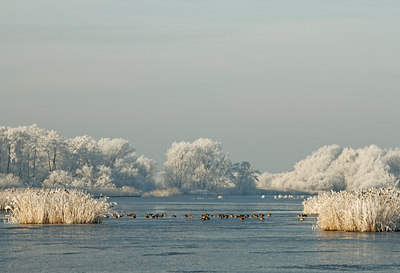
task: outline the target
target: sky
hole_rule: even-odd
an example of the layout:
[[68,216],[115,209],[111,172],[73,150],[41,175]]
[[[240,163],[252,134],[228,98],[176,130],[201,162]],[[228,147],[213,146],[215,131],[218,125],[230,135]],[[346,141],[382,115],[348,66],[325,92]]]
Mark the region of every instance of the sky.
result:
[[233,162],[248,161],[260,171],[277,172],[292,170],[293,164],[325,145],[338,144],[344,147],[358,148],[373,144],[383,148],[400,147],[400,1],[339,0],[335,1],[315,0],[294,1],[278,0],[148,0],[144,1],[126,0],[0,0],[0,125],[13,127],[36,124],[41,128],[56,131],[69,138],[86,134],[97,139],[104,137],[121,137],[130,141],[139,153],[156,160],[160,169],[166,158],[165,153],[174,141],[192,141],[203,136],[221,142]]

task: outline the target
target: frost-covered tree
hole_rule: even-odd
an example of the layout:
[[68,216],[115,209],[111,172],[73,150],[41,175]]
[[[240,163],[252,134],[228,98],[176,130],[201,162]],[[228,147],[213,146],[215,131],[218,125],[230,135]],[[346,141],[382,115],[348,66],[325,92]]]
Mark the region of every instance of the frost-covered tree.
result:
[[0,127],[0,174],[9,175],[3,184],[10,185],[22,183],[28,186],[37,186],[56,187],[60,186],[75,187],[91,190],[106,189],[110,192],[118,187],[124,188],[123,192],[137,192],[153,189],[156,170],[154,161],[143,156],[137,155],[133,146],[126,140],[119,138],[114,139],[104,138],[97,141],[89,136],[79,136],[72,139],[65,139],[54,130],[48,131],[37,127],[37,125],[17,127]]
[[102,158],[103,164],[108,167],[113,168],[117,160],[120,160],[128,156],[133,153],[135,149],[131,146],[127,140],[120,138],[111,139],[107,138],[103,138],[98,141],[98,145]]
[[2,140],[6,142],[1,146],[6,147],[7,160],[6,166],[4,166],[3,171],[5,168],[5,173],[17,176],[28,185],[34,186],[36,183],[36,176],[40,173],[40,168],[37,168],[37,163],[41,161],[40,158],[41,154],[40,153],[41,147],[39,141],[42,137],[44,131],[40,129],[35,125],[27,127],[6,128]]
[[136,154],[132,154],[128,157],[123,160],[117,160],[114,169],[117,170],[113,173],[113,177],[116,182],[116,185],[120,187],[126,186],[130,186],[140,190],[145,191],[152,190],[155,186],[156,164],[154,160],[147,158],[143,156],[137,157]]
[[50,172],[54,171],[61,167],[62,159],[61,157],[65,156],[67,153],[67,144],[66,140],[59,135],[56,131],[52,130],[47,132],[46,132],[42,143],[44,152],[45,152],[47,159],[47,164]]
[[174,142],[171,147],[167,152],[167,161],[163,164],[164,180],[167,187],[180,189],[187,192],[199,190],[218,191],[235,187],[231,171],[231,163],[228,156],[223,152],[221,143],[212,140],[207,138],[201,138],[191,143],[187,142]]
[[97,166],[100,155],[100,150],[96,140],[89,136],[85,135],[83,136],[79,136],[72,139],[68,141],[68,147],[73,159],[72,159],[75,164],[76,165],[72,167],[75,169],[80,166]]
[[235,191],[240,194],[250,194],[255,192],[256,184],[258,180],[258,176],[259,172],[253,168],[249,162],[243,161],[245,162],[241,162],[233,164],[232,171],[233,175],[235,179]]
[[[77,187],[77,183],[78,183],[76,178],[74,178],[72,174],[66,171],[60,170],[56,170],[51,172],[47,178],[42,182],[42,186],[51,188],[56,187],[67,187],[65,188],[73,187]],[[82,186],[78,188],[84,188],[83,182],[80,186]]]
[[296,163],[293,171],[276,174],[264,173],[259,178],[258,187],[265,189],[292,189],[306,191],[318,191],[351,189],[390,186],[394,186],[398,184],[400,172],[400,149],[388,150],[383,150],[374,145],[358,149],[348,148],[342,148],[337,145],[330,145],[321,148],[304,159]]

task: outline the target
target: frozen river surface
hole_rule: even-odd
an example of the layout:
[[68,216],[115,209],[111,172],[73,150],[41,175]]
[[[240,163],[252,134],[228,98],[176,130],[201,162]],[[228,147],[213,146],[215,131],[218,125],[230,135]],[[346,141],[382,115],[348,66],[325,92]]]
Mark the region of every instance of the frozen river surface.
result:
[[[117,197],[109,199],[118,203],[114,210],[121,212],[138,214],[136,219],[124,217],[119,219],[109,218],[104,220],[102,224],[88,225],[13,225],[0,222],[0,272],[7,272],[400,272],[400,233],[367,233],[325,232],[312,228],[317,219],[310,217],[301,222],[297,216],[302,210],[301,199],[273,199],[271,195],[262,200],[259,196],[234,197],[225,195],[221,200],[216,197],[191,197],[155,198]],[[237,218],[221,219],[211,217],[211,221],[201,221],[202,213],[217,214],[250,214],[250,218],[241,221]],[[145,213],[161,214],[167,212],[167,216],[161,219],[145,219]],[[271,214],[262,221],[251,217],[251,214]],[[184,214],[193,215],[193,219],[185,218]]]

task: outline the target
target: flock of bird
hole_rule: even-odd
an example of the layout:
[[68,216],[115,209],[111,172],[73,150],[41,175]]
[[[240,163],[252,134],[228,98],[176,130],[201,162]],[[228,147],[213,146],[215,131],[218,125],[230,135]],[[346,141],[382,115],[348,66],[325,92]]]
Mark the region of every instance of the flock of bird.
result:
[[[233,214],[210,214],[206,213],[201,215],[201,221],[208,221],[212,219],[213,218],[226,219],[233,218],[237,218],[241,221],[251,217],[259,220],[262,221],[267,217],[271,217],[271,213],[261,214],[263,213],[257,214],[239,214],[241,215]],[[144,217],[147,219],[158,219],[167,218],[168,214],[167,213],[157,214],[150,213],[146,213]],[[137,215],[135,213],[127,214],[126,215],[123,211],[121,214],[115,212],[114,214],[113,212],[113,218],[120,218],[124,217],[133,218],[137,218]],[[301,222],[303,219],[308,216],[305,214],[298,214],[297,216]],[[184,214],[184,218],[187,219],[194,219],[193,215],[189,214]],[[177,215],[173,214],[170,218],[177,218]]]

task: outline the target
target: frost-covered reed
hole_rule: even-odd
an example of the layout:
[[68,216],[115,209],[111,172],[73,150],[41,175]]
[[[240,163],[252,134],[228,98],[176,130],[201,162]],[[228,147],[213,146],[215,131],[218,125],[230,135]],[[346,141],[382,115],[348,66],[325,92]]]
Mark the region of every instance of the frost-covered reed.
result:
[[33,188],[19,189],[9,194],[6,202],[10,209],[10,214],[8,217],[8,222],[16,224],[82,224],[99,223],[109,212],[111,205],[106,198],[95,199],[89,194],[80,190],[70,189],[55,189]]
[[317,196],[311,197],[303,202],[304,210],[302,211],[306,214],[318,214],[317,224],[322,230],[335,231],[370,232],[377,232],[400,231],[400,189],[393,187],[388,188],[377,188],[350,190],[326,193],[321,193]]

